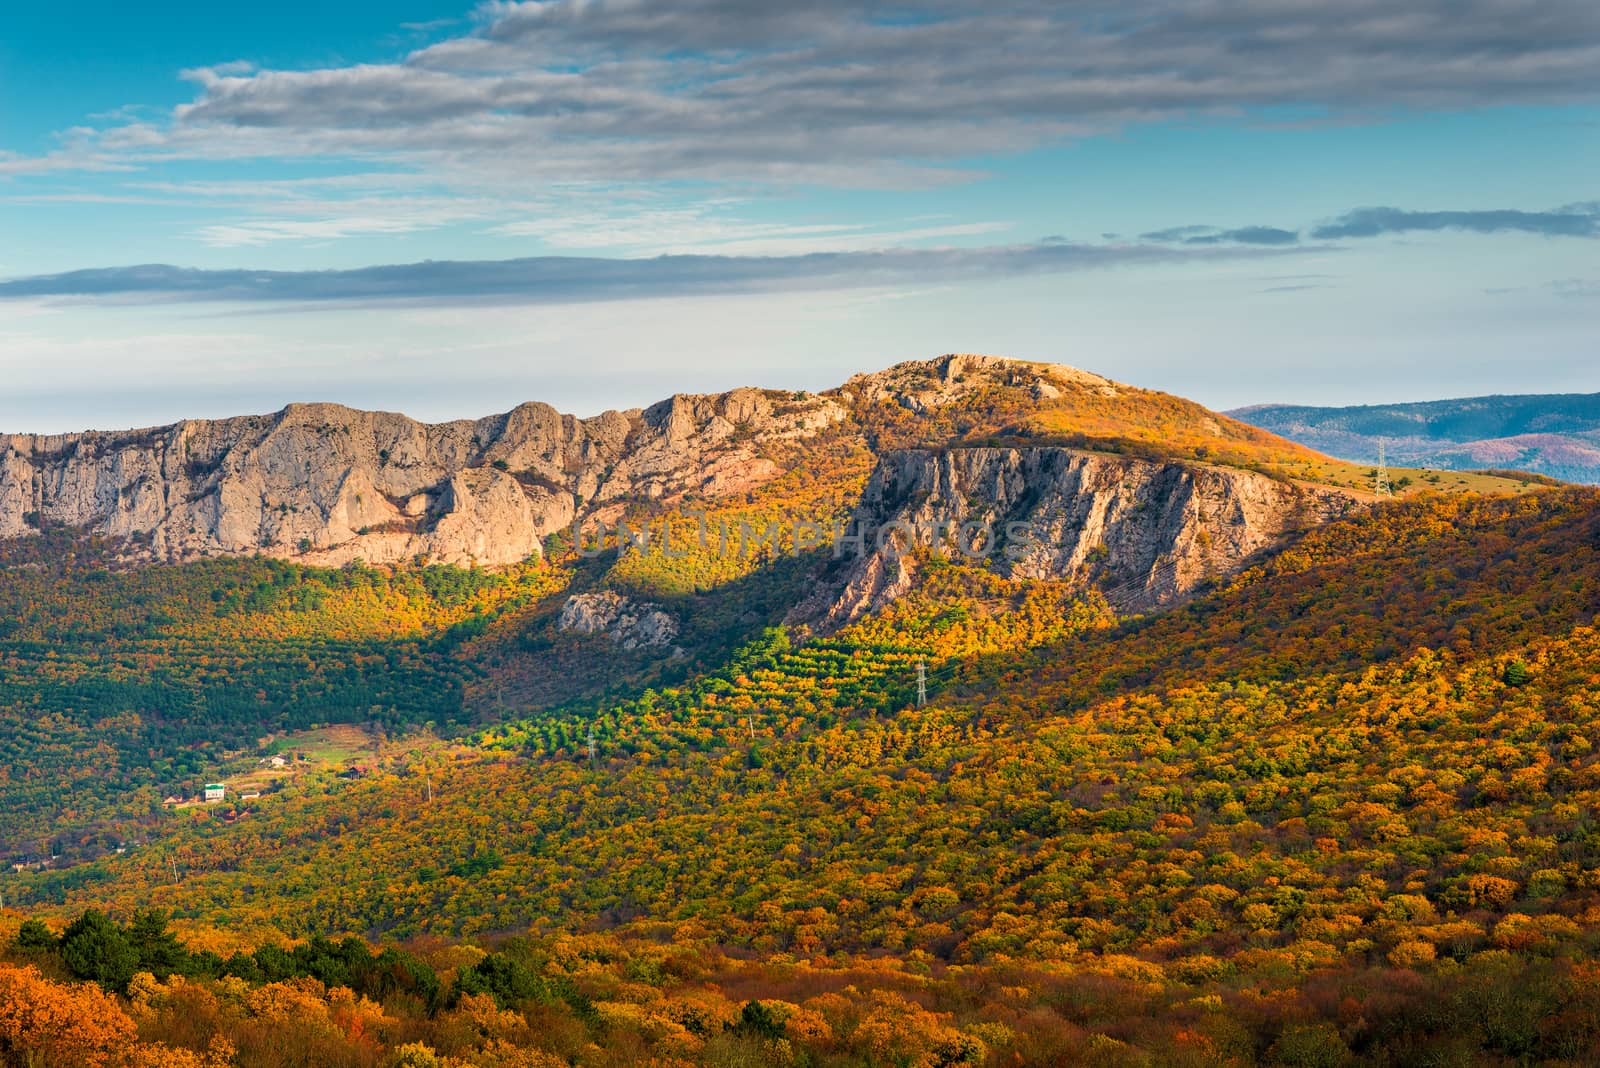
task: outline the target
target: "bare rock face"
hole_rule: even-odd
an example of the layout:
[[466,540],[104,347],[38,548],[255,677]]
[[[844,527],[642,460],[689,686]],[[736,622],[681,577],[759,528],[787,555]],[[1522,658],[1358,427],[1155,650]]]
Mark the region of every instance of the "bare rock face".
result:
[[1001,382],[1026,387],[1037,401],[1058,398],[1065,384],[1087,387],[1110,398],[1119,394],[1116,382],[1066,365],[1036,363],[996,356],[957,353],[929,361],[906,362],[879,372],[855,375],[835,392],[851,403],[892,402],[922,415],[962,400]]
[[830,398],[742,389],[718,396],[677,396],[642,412],[608,412],[587,420],[564,415],[544,404],[528,404],[486,419],[429,425],[395,414],[358,411],[331,404],[292,405],[273,415],[190,422],[131,432],[0,436],[0,538],[28,537],[46,524],[61,524],[131,541],[135,559],[178,561],[213,555],[267,554],[317,564],[434,562],[493,565],[515,563],[539,554],[544,536],[568,526],[582,510],[641,496],[670,499],[689,491],[712,497],[745,491],[778,475],[778,466],[758,453],[763,443],[805,438],[845,418],[846,410]]
[[657,606],[633,601],[611,590],[573,595],[563,605],[557,625],[560,630],[584,635],[605,634],[624,649],[668,648],[679,632],[678,621]]
[[956,558],[980,561],[1011,576],[1075,580],[1099,588],[1118,611],[1140,611],[1172,604],[1206,580],[1237,572],[1253,555],[1278,543],[1287,533],[1339,517],[1360,506],[1355,498],[1324,487],[1305,486],[1238,469],[1117,457],[1060,448],[971,448],[939,452],[911,450],[884,455],[868,483],[849,529],[867,535],[862,550],[849,566],[843,590],[826,612],[825,626],[840,626],[900,595],[913,582],[916,562],[912,544]]
[[[1045,405],[1066,393],[1101,395],[1114,407],[1138,392],[1107,379],[1058,365],[956,353],[856,377],[824,394],[739,389],[717,395],[676,395],[647,408],[577,419],[542,404],[525,404],[499,416],[429,425],[397,415],[324,404],[292,405],[277,413],[116,433],[0,436],[0,539],[26,537],[54,523],[126,540],[130,563],[258,553],[333,567],[357,559],[380,565],[417,561],[501,566],[539,555],[544,538],[583,517],[611,521],[637,500],[674,501],[740,495],[780,475],[782,460],[831,430],[869,446],[867,414],[888,405],[930,416],[981,410],[995,398]],[[817,588],[805,619],[838,626],[905,592],[915,579],[916,556],[895,551],[913,541],[957,552],[987,529],[989,565],[1018,577],[1061,578],[1096,586],[1121,610],[1142,610],[1173,603],[1211,577],[1226,575],[1288,533],[1356,508],[1349,496],[1231,468],[1042,447],[888,451],[882,453],[854,517],[871,539],[847,566],[843,584]],[[672,618],[656,610],[574,598],[562,626],[611,633],[621,645],[670,644]],[[875,532],[898,526],[881,546]]]

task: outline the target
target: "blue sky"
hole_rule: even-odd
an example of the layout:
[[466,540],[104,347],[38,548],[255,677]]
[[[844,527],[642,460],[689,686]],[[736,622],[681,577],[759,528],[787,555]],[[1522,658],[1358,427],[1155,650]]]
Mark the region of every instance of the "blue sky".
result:
[[739,0],[334,4],[288,1],[265,7],[189,3],[36,5],[0,21],[0,431],[65,430],[274,409],[292,400],[327,399],[439,418],[475,415],[538,398],[581,413],[651,402],[666,393],[750,384],[816,388],[900,359],[971,350],[1056,360],[1226,407],[1258,402],[1351,403],[1497,392],[1600,391],[1600,10],[1586,0],[1424,0],[1400,10],[1374,0],[1138,0],[1120,5],[922,0],[893,5]]

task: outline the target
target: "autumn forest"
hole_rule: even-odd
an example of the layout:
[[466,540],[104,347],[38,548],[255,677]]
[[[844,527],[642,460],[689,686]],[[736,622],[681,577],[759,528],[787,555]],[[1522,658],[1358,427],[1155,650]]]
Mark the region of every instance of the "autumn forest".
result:
[[[739,1066],[1594,1064],[1600,1052],[1600,492],[1504,473],[1440,485],[1419,471],[1393,496],[1364,492],[1362,472],[1158,395],[1111,415],[1079,396],[1042,408],[1003,388],[922,421],[888,401],[802,449],[774,446],[775,478],[719,499],[622,501],[612,517],[679,528],[684,553],[581,552],[562,531],[518,566],[313,566],[259,555],[129,567],[128,545],[60,523],[0,546],[0,850],[0,1061],[41,1066]],[[793,516],[825,524],[849,516],[881,453],[937,448],[1062,448],[1112,458],[1241,470],[1281,486],[1335,487],[1360,506],[1300,528],[1160,607],[1129,610],[1096,576],[1107,546],[1054,576],[1030,575],[918,546],[903,587],[842,621],[804,608],[847,576],[825,549],[794,544]],[[648,603],[673,621],[670,642],[571,622],[578,595],[591,604]],[[696,542],[686,503],[718,522],[789,523],[777,541],[738,555]]]

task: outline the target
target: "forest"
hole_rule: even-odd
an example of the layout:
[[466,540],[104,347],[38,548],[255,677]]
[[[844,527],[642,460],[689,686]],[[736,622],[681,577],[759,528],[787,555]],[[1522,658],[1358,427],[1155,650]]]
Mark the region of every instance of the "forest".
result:
[[[182,811],[126,854],[6,879],[12,989],[111,999],[128,1022],[103,1055],[178,1064],[1104,1064],[1589,1063],[1600,1056],[1592,959],[1599,944],[1600,495],[1583,489],[1544,489],[1516,497],[1422,495],[1317,529],[1176,611],[1121,620],[1094,594],[928,558],[917,588],[882,611],[825,638],[766,622],[724,654],[708,641],[695,656],[716,665],[597,691],[519,718],[514,711],[465,726],[449,748],[394,752],[360,778],[309,777],[247,806]],[[282,632],[308,597],[356,636],[380,617],[431,666],[453,640],[480,672],[520,672],[559,564],[504,575],[301,573],[274,563],[214,565],[208,583],[248,565],[262,577],[190,606],[239,602],[246,612],[193,614],[211,634]],[[90,598],[80,609],[21,616],[27,628],[116,626]],[[67,947],[92,928],[117,968],[100,975]],[[258,1040],[262,1026],[293,1034],[292,1056]],[[650,558],[615,561],[640,589]],[[446,639],[461,618],[487,618],[471,637]],[[372,613],[365,606],[398,596],[411,612]],[[744,573],[684,595],[715,599]],[[929,701],[915,701],[920,664]]]
[[[1099,424],[1093,397],[1039,405],[1002,388],[921,420],[890,403],[858,405],[855,427],[782,452],[777,479],[725,498],[622,502],[611,520],[671,529],[679,553],[580,552],[563,531],[520,567],[317,568],[253,557],[129,569],[123,546],[59,527],[4,547],[0,563],[0,848],[13,867],[0,877],[0,1058],[19,1064],[328,1065],[1585,1064],[1600,1059],[1592,961],[1600,941],[1600,630],[1600,493],[1520,479],[1417,484],[1346,519],[1305,531],[1171,611],[1127,617],[1077,582],[1014,579],[973,562],[920,552],[908,592],[835,631],[800,611],[833,574],[825,553],[793,545],[796,520],[828,525],[849,515],[880,448],[928,441],[1051,443],[1251,467],[1277,478],[1356,484],[1365,476],[1233,422],[1173,438],[1198,417],[1180,399],[1130,390],[1118,419]],[[671,649],[632,648],[558,625],[568,596],[602,590],[658,606],[679,625]],[[361,757],[312,765],[217,804],[163,804],[336,729],[364,739]],[[782,521],[778,540],[735,553],[696,540],[701,518],[712,531]]]

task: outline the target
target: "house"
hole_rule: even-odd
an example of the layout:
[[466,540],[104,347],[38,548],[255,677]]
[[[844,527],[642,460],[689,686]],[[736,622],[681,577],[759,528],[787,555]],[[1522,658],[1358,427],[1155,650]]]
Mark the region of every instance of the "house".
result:
[[204,785],[204,792],[203,797],[205,802],[210,803],[224,801],[225,793],[225,785],[221,783],[208,783]]
[[277,769],[285,767],[288,761],[280,755],[273,755],[268,762],[270,767]]
[[163,801],[163,806],[173,806],[182,804],[184,799],[180,796],[172,795],[165,798]]
[[259,799],[261,795],[259,791],[255,791],[251,792],[247,792],[240,795],[240,799],[245,801]]

